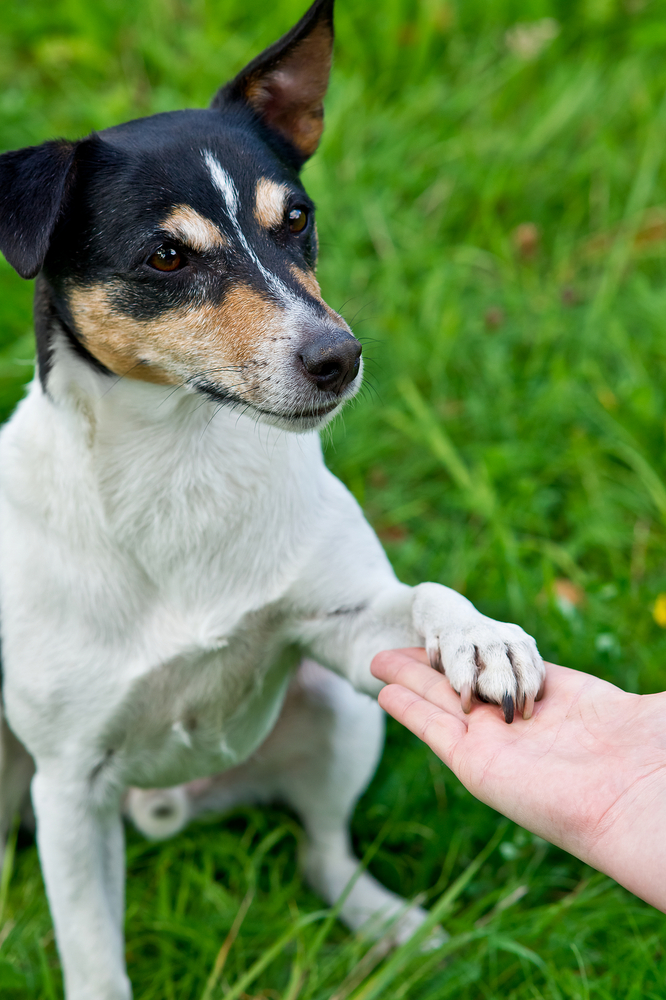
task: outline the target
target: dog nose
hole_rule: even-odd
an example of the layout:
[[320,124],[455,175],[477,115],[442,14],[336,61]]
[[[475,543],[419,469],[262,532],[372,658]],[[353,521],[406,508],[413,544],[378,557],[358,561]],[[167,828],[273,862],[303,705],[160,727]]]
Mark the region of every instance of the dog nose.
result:
[[345,387],[355,379],[359,371],[362,346],[350,333],[338,329],[328,331],[303,345],[298,356],[307,376],[320,390],[340,394]]

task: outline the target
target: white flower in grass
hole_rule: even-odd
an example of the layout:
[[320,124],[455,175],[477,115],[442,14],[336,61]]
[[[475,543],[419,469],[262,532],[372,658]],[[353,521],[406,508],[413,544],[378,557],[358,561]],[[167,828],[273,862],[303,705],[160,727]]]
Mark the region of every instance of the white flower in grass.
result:
[[518,23],[507,30],[504,37],[506,47],[515,55],[522,60],[529,61],[534,59],[560,34],[560,24],[553,18],[548,17],[532,22]]

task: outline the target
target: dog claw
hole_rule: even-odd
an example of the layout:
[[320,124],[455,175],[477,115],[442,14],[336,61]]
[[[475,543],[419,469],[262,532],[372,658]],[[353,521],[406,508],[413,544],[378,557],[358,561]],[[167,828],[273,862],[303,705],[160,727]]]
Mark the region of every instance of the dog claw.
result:
[[523,710],[522,716],[524,720],[529,720],[532,716],[534,708],[534,704],[535,700],[534,696],[526,696],[524,701]]
[[462,709],[465,714],[469,714],[471,712],[472,702],[472,697],[471,684],[467,683],[462,685],[460,693],[461,705]]
[[542,681],[538,692],[535,699],[537,702],[543,699],[545,688],[545,676]]
[[439,646],[434,646],[427,650],[429,661],[432,668],[440,673],[444,673],[444,671],[441,653]]
[[514,708],[515,710],[514,700],[508,692],[502,697],[502,705],[505,721],[508,724],[512,724],[514,717]]

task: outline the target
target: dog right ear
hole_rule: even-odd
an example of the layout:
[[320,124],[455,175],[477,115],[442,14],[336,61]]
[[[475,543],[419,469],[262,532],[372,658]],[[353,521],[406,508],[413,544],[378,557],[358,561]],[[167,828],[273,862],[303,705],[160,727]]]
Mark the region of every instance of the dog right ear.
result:
[[323,131],[323,100],[328,84],[334,38],[333,21],[334,0],[314,0],[313,4],[296,25],[285,35],[254,59],[233,79],[217,92],[210,107],[219,110],[239,102],[247,104],[266,126],[287,141],[299,168],[315,152]]
[[61,140],[45,142],[41,145],[8,152],[0,157],[0,249],[8,261],[23,278],[34,278],[41,268],[71,183],[76,144]]

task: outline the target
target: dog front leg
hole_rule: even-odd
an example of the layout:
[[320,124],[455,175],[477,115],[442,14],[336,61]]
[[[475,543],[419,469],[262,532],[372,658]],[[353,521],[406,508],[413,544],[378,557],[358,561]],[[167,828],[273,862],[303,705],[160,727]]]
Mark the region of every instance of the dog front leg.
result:
[[412,588],[402,585],[393,579],[367,599],[354,606],[312,616],[301,623],[301,640],[319,661],[346,675],[357,689],[376,695],[382,684],[370,675],[370,663],[375,655],[384,650],[414,645],[425,646],[432,666],[446,675],[455,690],[460,693],[464,712],[471,709],[472,696],[502,705],[506,721],[511,723],[516,709],[529,718],[542,685],[545,671],[534,640],[515,624],[495,621],[483,615],[462,595],[440,584],[424,583]]
[[131,988],[125,969],[123,927],[124,895],[124,835],[118,801],[95,805],[89,781],[61,779],[38,768],[31,787],[36,816],[38,847],[64,975],[66,1000],[131,1000]]
[[473,695],[502,705],[507,723],[512,720],[516,708],[529,718],[546,673],[534,640],[517,625],[495,621],[483,615],[462,595],[438,583],[424,583],[411,588],[398,582],[378,541],[351,495],[331,476],[321,533],[313,546],[310,559],[290,595],[294,616],[294,637],[318,661],[346,676],[357,689],[376,695],[383,685],[369,672],[372,657],[383,650],[424,644],[433,667],[445,672],[454,689],[460,693],[463,709],[469,712]]
[[337,594],[330,600],[320,593],[316,594],[326,609],[302,616],[297,623],[294,638],[319,662],[347,678],[356,689],[375,697],[384,684],[371,674],[370,665],[374,656],[384,650],[418,645],[422,642],[413,622],[414,591],[388,574],[386,579],[372,581],[373,586],[361,589],[358,573],[347,586],[349,592],[346,603],[341,595]]

